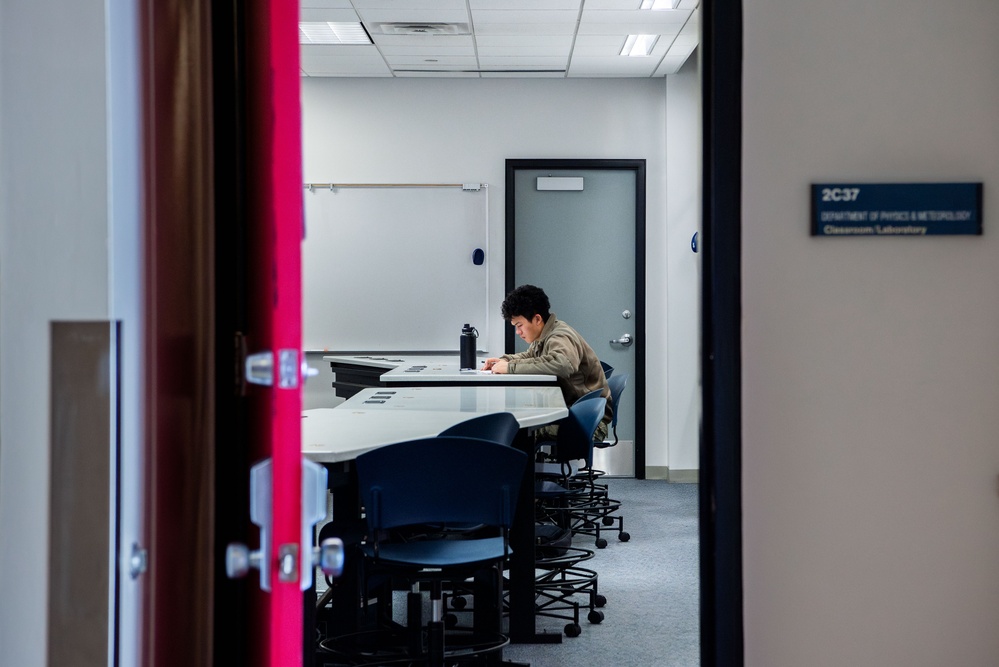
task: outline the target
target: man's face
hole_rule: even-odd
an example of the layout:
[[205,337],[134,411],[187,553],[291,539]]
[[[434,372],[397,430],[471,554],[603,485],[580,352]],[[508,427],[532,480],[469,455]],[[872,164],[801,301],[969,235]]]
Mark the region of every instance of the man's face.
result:
[[510,323],[515,329],[517,335],[529,344],[538,339],[544,326],[544,322],[540,314],[535,314],[532,319],[528,319],[522,316],[516,316],[510,319]]

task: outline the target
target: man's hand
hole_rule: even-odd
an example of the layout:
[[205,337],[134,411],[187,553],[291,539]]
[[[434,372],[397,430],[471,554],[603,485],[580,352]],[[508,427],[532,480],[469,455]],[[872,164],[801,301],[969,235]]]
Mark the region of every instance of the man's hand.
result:
[[485,360],[482,370],[487,370],[497,374],[504,374],[508,373],[508,361],[500,358],[489,358]]

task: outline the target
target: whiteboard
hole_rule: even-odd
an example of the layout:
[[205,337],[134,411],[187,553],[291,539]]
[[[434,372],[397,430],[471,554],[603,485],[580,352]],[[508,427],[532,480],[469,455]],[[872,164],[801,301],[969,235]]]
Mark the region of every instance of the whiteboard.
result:
[[[303,246],[303,346],[306,351],[458,351],[461,327],[467,322],[477,329],[483,342],[487,341],[488,211],[487,190],[484,184],[480,190],[446,187],[419,186],[306,188],[304,195],[306,234]],[[475,265],[472,254],[479,248],[485,253],[483,264]]]

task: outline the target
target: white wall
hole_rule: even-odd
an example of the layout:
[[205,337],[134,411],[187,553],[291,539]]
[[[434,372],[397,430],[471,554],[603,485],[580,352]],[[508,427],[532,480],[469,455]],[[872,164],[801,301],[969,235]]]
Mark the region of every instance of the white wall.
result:
[[[687,466],[696,468],[697,437],[665,447],[673,404],[665,386],[668,348],[697,359],[697,320],[667,330],[668,304],[673,294],[697,293],[696,265],[669,275],[667,258],[676,233],[689,250],[689,238],[698,223],[698,209],[671,208],[667,226],[667,83],[662,79],[649,80],[479,79],[440,80],[434,79],[303,79],[304,178],[306,182],[482,182],[490,184],[490,314],[488,350],[503,350],[503,325],[498,309],[504,295],[504,173],[506,158],[645,158],[647,162],[647,332],[648,338],[647,465],[667,467],[673,454]],[[699,143],[694,156],[685,156],[690,169],[696,173]],[[684,76],[696,82],[696,74],[689,72]],[[325,380],[312,385],[328,386]]]
[[701,418],[700,356],[700,255],[691,250],[691,239],[701,226],[701,157],[702,145],[701,122],[701,90],[698,65],[698,54],[695,50],[677,76],[667,76],[666,158],[667,162],[667,220],[666,275],[667,291],[655,290],[666,301],[656,306],[667,311],[667,340],[683,342],[668,345],[666,383],[654,383],[656,392],[666,391],[664,395],[652,395],[650,386],[649,405],[661,405],[668,400],[669,410],[668,436],[670,479],[690,477],[676,472],[699,470],[698,449]]
[[[999,5],[992,0],[841,0],[745,1],[743,204],[743,504],[746,664],[752,667],[999,664],[999,333],[999,218],[999,76]],[[879,182],[984,181],[984,237],[890,238],[810,238],[808,183],[839,180]]]
[[109,194],[105,20],[105,1],[5,0],[0,5],[0,99],[4,100],[0,120],[0,443],[0,664],[36,667],[46,663],[49,465],[49,323],[53,320],[107,320],[113,311],[109,286]]

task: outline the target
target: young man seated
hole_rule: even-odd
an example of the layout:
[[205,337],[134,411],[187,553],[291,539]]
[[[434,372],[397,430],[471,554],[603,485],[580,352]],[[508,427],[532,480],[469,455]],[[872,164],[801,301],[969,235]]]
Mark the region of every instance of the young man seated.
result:
[[[547,374],[556,376],[566,404],[570,405],[583,395],[600,388],[601,395],[607,399],[604,417],[593,436],[599,440],[605,439],[613,413],[608,385],[599,359],[581,335],[550,312],[550,300],[541,288],[531,285],[521,285],[507,295],[501,307],[502,317],[515,327],[517,335],[530,345],[526,351],[486,360],[482,369],[496,373]],[[555,428],[549,427],[538,433],[542,437],[551,437]]]

